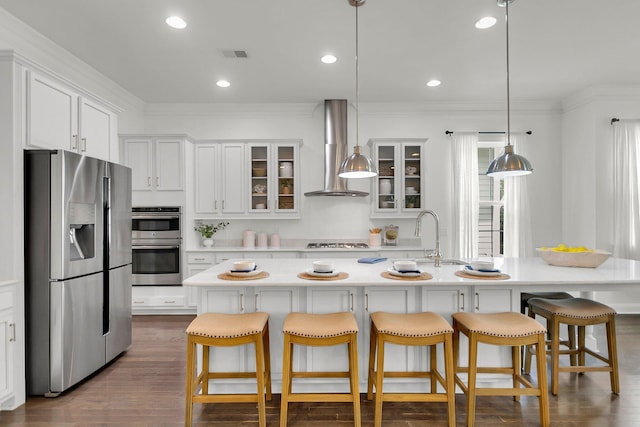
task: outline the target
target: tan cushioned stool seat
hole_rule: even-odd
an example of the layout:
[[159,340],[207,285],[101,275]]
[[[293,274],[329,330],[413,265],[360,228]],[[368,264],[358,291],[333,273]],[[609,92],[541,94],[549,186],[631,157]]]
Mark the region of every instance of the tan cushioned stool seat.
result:
[[371,315],[371,319],[380,333],[398,336],[409,337],[425,337],[439,335],[447,333],[453,333],[453,329],[449,323],[441,316],[432,312],[401,314],[382,312],[376,312]]
[[186,329],[187,335],[195,335],[212,338],[232,338],[258,334],[264,329],[269,317],[268,313],[258,312],[253,313],[239,314],[203,313],[195,318]]
[[561,315],[569,318],[582,319],[596,318],[617,313],[614,309],[604,304],[592,300],[581,298],[574,298],[558,300],[553,300],[541,298],[533,298],[529,300],[529,306],[535,306],[537,310],[541,310],[551,314]]
[[461,312],[451,315],[455,320],[464,325],[472,332],[497,337],[523,337],[542,333],[546,333],[546,329],[539,323],[531,318],[515,312],[491,313],[468,313]]
[[357,323],[353,314],[349,312],[344,312],[324,314],[314,314],[294,312],[287,315],[283,325],[283,332],[291,335],[315,338],[323,338],[358,333],[358,328]]

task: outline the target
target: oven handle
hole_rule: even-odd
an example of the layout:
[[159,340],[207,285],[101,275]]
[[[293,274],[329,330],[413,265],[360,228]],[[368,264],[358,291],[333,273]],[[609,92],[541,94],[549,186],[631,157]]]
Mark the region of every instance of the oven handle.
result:
[[174,248],[179,249],[181,245],[132,245],[132,250],[139,249],[161,249]]
[[131,219],[180,219],[180,215],[169,214],[165,215],[160,214],[158,215],[141,215],[133,214]]

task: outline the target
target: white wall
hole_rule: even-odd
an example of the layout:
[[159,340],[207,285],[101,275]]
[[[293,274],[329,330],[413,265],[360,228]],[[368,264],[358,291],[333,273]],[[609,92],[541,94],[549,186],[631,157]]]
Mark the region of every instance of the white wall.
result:
[[[566,100],[564,107],[562,148],[563,160],[562,186],[564,217],[562,231],[563,240],[568,244],[579,244],[612,251],[614,226],[613,205],[613,131],[611,124],[611,118],[630,119],[640,119],[640,87],[624,87],[596,87],[590,88]],[[640,292],[613,293],[599,292],[595,296],[598,300],[613,306],[620,312],[637,312],[637,301],[640,301]]]
[[[302,139],[303,143],[300,152],[302,166],[302,193],[320,189],[323,185],[323,170],[324,118],[323,99],[316,104],[242,105],[223,106],[199,105],[148,105],[145,117],[145,133],[185,133],[196,139]],[[428,138],[425,152],[427,171],[426,207],[435,210],[441,218],[442,248],[446,257],[450,247],[451,189],[451,160],[450,138],[445,135],[445,130],[462,131],[503,131],[506,126],[506,113],[503,106],[475,106],[459,105],[437,106],[394,104],[360,104],[360,143],[368,154],[367,141],[372,138]],[[301,220],[232,220],[230,226],[219,234],[220,239],[240,239],[242,230],[248,228],[269,233],[278,232],[284,238],[329,239],[367,239],[369,228],[392,223],[400,226],[400,238],[413,237],[415,219],[391,218],[387,220],[370,220],[370,198],[319,197],[315,198],[303,198]],[[531,161],[536,172],[530,177],[534,244],[538,246],[553,244],[561,233],[560,199],[560,160],[555,154],[560,144],[561,113],[548,106],[522,105],[512,112],[512,130],[517,131],[531,130],[534,134],[527,138],[531,146]],[[355,141],[354,112],[349,108],[349,145],[351,151]],[[370,191],[371,180],[356,180],[349,183],[351,189]],[[432,247],[434,238],[431,225],[425,223],[423,237],[425,246]],[[188,175],[192,166],[188,165],[186,170]]]

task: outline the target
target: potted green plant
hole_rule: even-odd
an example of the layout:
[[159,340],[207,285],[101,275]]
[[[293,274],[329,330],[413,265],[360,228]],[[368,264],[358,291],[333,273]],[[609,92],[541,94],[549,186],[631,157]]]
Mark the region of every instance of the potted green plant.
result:
[[283,194],[291,194],[292,192],[292,179],[288,179],[284,178],[286,179],[280,179],[280,183],[281,189],[280,193]]
[[225,228],[230,222],[219,222],[217,225],[201,223],[196,226],[194,230],[199,232],[202,237],[203,246],[208,247],[213,247],[213,236],[216,232]]
[[419,202],[419,196],[415,195],[408,195],[410,196],[406,196],[406,207],[409,208],[413,208],[417,206]]

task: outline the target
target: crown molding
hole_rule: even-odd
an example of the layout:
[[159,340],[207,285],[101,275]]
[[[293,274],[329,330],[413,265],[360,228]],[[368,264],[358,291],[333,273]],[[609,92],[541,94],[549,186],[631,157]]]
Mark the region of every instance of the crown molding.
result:
[[611,101],[640,101],[640,85],[595,85],[587,88],[569,96],[562,101],[562,109],[564,113],[584,106],[594,102]]
[[17,62],[30,68],[47,74],[63,82],[74,90],[108,102],[111,107],[121,111],[124,109],[143,110],[144,106],[144,101],[134,95],[97,70],[81,60],[70,52],[27,25],[0,7],[0,49],[4,51],[3,57],[12,56],[6,51],[13,51],[13,57]]

